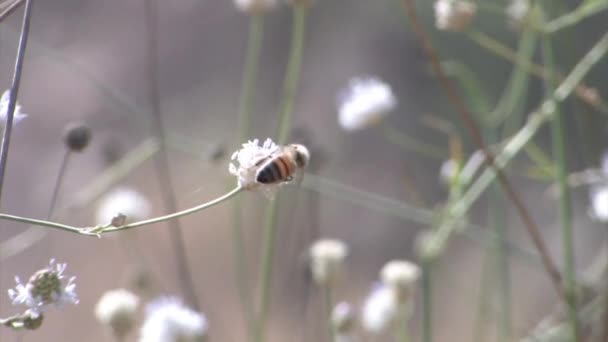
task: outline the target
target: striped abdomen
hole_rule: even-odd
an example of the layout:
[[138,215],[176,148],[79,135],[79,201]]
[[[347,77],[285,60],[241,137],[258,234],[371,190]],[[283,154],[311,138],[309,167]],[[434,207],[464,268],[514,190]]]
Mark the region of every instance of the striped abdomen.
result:
[[281,182],[288,181],[295,172],[297,167],[295,163],[287,157],[279,155],[269,160],[258,169],[256,176],[256,181],[263,184],[268,184],[277,183]]

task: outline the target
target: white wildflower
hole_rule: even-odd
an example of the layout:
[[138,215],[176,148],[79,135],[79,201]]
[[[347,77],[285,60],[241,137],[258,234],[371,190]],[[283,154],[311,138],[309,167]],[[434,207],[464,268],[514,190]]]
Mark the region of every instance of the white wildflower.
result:
[[133,189],[125,187],[121,187],[110,192],[101,199],[98,206],[96,216],[97,223],[101,225],[111,223],[118,215],[124,215],[126,219],[125,222],[119,222],[122,224],[139,221],[148,218],[151,212],[151,205],[149,201],[144,195]]
[[95,314],[100,323],[109,327],[118,340],[123,340],[126,335],[131,331],[135,323],[137,309],[139,302],[139,298],[134,294],[124,289],[118,289],[104,293],[97,303],[95,310]]
[[420,276],[420,269],[417,265],[405,260],[393,260],[384,265],[380,273],[380,278],[385,285],[394,288],[400,302],[403,303],[411,298],[417,281]]
[[591,189],[590,198],[591,202],[590,215],[596,220],[604,223],[608,222],[608,186],[599,186]]
[[505,10],[507,18],[509,19],[509,24],[516,28],[522,25],[526,20],[528,15],[531,8],[530,4],[530,0],[511,0],[510,4]]
[[148,304],[146,318],[141,330],[140,342],[200,342],[205,341],[208,333],[208,324],[207,320],[203,314],[196,312],[184,306],[180,300],[172,297],[162,297]]
[[452,158],[450,158],[442,163],[439,174],[439,179],[443,185],[449,185],[453,183],[460,172],[460,167],[458,162]]
[[[3,125],[7,122],[8,112],[10,93],[10,89],[5,91],[2,95],[0,99],[0,121]],[[17,123],[26,117],[28,115],[21,112],[21,106],[17,103],[15,106],[13,118],[13,124]]]
[[348,131],[353,131],[360,130],[373,125],[379,122],[397,106],[397,100],[390,86],[377,78],[370,77],[364,78],[355,78],[350,81],[347,89],[342,92],[339,98],[338,109],[338,120],[341,127]]
[[64,274],[67,264],[63,263],[55,263],[55,259],[51,259],[48,267],[38,271],[31,276],[28,282],[24,284],[20,281],[19,277],[15,277],[17,285],[15,289],[9,289],[8,294],[12,301],[13,305],[27,305],[32,311],[41,312],[44,306],[55,304],[59,306],[65,303],[70,303],[77,304],[79,301],[75,290],[76,284],[74,283],[75,277],[71,277],[66,282],[66,277]]
[[278,2],[277,0],[234,0],[235,5],[237,9],[243,12],[251,14],[255,14],[264,13],[274,9],[277,6]]
[[380,333],[386,330],[395,319],[398,312],[398,303],[396,294],[393,288],[390,287],[383,284],[377,284],[372,290],[365,302],[363,307],[362,318],[362,323],[365,330],[371,333]]
[[273,194],[283,183],[267,184],[258,183],[256,179],[256,174],[258,170],[260,161],[268,157],[279,148],[269,137],[261,146],[258,139],[243,144],[241,149],[233,153],[232,159],[236,163],[230,163],[229,168],[229,172],[233,175],[237,177],[239,186],[249,190],[260,190],[268,195]]
[[476,4],[465,0],[436,0],[434,7],[436,28],[440,30],[453,31],[461,31],[467,28],[470,24],[476,12]]
[[348,253],[348,248],[343,242],[338,240],[325,239],[323,240],[319,240],[312,245],[309,252],[311,272],[314,280],[317,284],[324,285],[330,284],[334,282]]

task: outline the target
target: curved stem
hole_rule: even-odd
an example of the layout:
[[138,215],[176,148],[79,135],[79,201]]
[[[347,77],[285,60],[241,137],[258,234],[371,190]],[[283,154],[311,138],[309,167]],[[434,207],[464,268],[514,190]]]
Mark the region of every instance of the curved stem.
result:
[[72,151],[67,148],[62,159],[56,180],[51,199],[47,216],[47,219],[51,219],[52,216],[56,207],[59,191],[63,183],[65,172],[67,169]]

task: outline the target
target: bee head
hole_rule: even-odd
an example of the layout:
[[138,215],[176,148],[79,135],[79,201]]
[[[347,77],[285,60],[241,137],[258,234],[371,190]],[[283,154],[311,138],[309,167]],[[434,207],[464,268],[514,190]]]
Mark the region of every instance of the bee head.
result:
[[298,144],[292,144],[291,147],[293,148],[294,152],[294,158],[298,167],[302,168],[308,164],[310,157],[309,151],[308,150],[304,145]]

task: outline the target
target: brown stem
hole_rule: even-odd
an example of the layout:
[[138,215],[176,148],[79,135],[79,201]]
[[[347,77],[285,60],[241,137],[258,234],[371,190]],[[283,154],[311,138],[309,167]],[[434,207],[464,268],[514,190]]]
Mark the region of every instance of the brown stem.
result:
[[485,144],[480,131],[461,97],[443,70],[438,56],[418,19],[412,0],[403,0],[406,12],[413,29],[421,44],[424,51],[428,58],[441,86],[443,87],[450,101],[456,109],[467,130],[468,130],[478,148],[483,151],[486,164],[494,170],[500,183],[510,200],[514,205],[524,224],[532,240],[541,257],[544,268],[549,275],[555,288],[559,294],[567,302],[567,294],[563,291],[560,272],[554,263],[546,247],[538,226],[501,169],[496,165],[494,157]]

